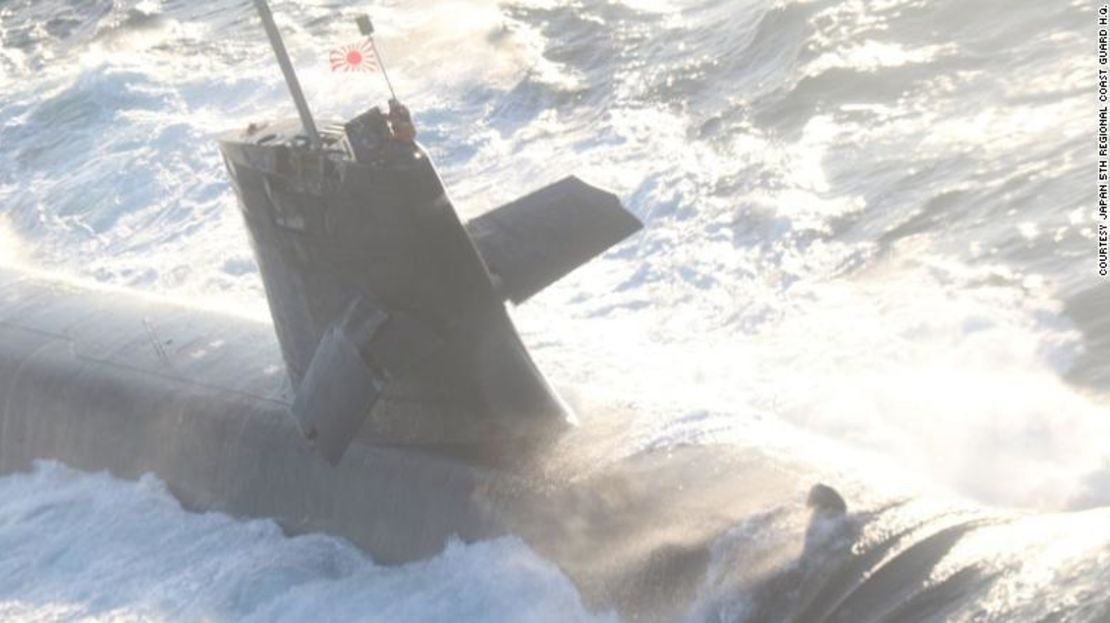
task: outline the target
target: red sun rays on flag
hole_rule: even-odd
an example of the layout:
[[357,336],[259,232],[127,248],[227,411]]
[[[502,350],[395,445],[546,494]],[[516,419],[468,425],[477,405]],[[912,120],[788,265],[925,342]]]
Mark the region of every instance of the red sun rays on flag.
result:
[[367,39],[356,43],[348,44],[332,50],[329,56],[329,60],[332,71],[339,72],[371,72],[379,70],[371,42]]

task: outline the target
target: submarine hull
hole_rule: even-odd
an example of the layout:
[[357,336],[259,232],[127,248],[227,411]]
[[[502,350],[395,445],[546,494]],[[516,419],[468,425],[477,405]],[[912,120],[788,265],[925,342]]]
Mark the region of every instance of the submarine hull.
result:
[[436,553],[452,534],[472,539],[497,533],[497,524],[483,517],[470,498],[480,469],[422,453],[356,442],[337,467],[321,459],[288,412],[292,396],[269,324],[214,314],[4,272],[0,278],[0,398],[0,468],[5,472],[25,470],[37,459],[55,459],[85,470],[107,470],[120,477],[135,478],[150,471],[159,475],[186,507],[198,510],[218,509],[238,515],[273,517],[292,532],[321,531],[347,536],[385,562],[402,562]]
[[[793,562],[810,548],[805,490],[815,480],[813,469],[749,447],[710,445],[627,452],[633,414],[606,410],[509,469],[490,468],[419,445],[381,445],[361,431],[339,462],[333,465],[314,449],[288,411],[294,397],[269,323],[26,273],[0,270],[0,473],[24,471],[43,458],[128,479],[154,472],[187,509],[275,519],[289,533],[319,531],[349,539],[383,565],[433,557],[453,537],[468,542],[511,534],[554,563],[574,582],[590,609],[615,611],[632,621],[674,621],[745,591],[765,594],[767,615],[750,620],[860,621],[859,611],[891,612],[893,602],[927,588],[930,573],[962,536],[977,529],[975,522],[921,521],[900,529],[884,526],[891,535],[862,547],[844,537],[843,548],[817,557],[821,565],[810,570]],[[755,547],[734,537],[773,523],[774,541]],[[878,510],[865,521],[889,521],[890,511]],[[785,620],[781,613],[793,610],[803,614]],[[910,572],[882,573],[884,567],[906,569]]]

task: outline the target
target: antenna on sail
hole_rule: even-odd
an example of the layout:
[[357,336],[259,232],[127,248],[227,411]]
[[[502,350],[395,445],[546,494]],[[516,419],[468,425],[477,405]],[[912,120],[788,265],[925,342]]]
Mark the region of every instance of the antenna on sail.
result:
[[312,148],[319,149],[322,145],[321,140],[307,103],[295,72],[266,0],[254,0],[254,3],[285,79],[287,85],[298,111],[304,131]]

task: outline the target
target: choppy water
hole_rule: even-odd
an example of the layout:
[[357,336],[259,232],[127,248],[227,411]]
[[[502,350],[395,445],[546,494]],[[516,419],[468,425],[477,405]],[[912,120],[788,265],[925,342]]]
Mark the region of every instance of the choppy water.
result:
[[[975,586],[960,612],[932,612],[930,617],[978,620],[1093,620],[1106,615],[1110,556],[1110,284],[1094,275],[1093,211],[1089,208],[1093,3],[1057,0],[769,0],[514,2],[341,3],[274,2],[317,117],[348,116],[385,97],[377,79],[339,80],[325,66],[329,48],[356,38],[350,16],[369,9],[393,77],[460,208],[473,215],[572,171],[616,191],[647,224],[645,232],[513,312],[551,379],[588,402],[621,402],[657,419],[655,434],[629,447],[758,436],[790,453],[830,465],[864,483],[1030,515],[1006,530],[989,531],[960,556],[993,562],[996,573]],[[214,141],[217,132],[293,112],[249,2],[0,0],[0,259],[184,297],[201,296],[264,314],[261,287]],[[378,568],[342,543],[323,537],[283,538],[271,524],[185,514],[152,481],[133,485],[44,465],[35,474],[0,479],[0,615],[15,620],[307,618],[534,620],[589,618],[566,579],[516,541],[455,547],[431,562],[395,569]],[[692,617],[745,619],[754,611],[735,604],[726,616],[704,604]],[[89,531],[109,535],[102,545],[87,544]]]

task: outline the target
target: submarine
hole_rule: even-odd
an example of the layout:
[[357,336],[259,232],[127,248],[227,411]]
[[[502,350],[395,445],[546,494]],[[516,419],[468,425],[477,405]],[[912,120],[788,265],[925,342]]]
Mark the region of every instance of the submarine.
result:
[[[480,459],[521,453],[566,425],[574,418],[529,357],[504,307],[505,300],[518,304],[643,226],[614,196],[570,176],[462,224],[426,151],[417,143],[410,113],[394,96],[387,116],[377,106],[345,123],[333,123],[317,129],[266,3],[257,4],[300,116],[299,122],[254,125],[221,137],[220,148],[239,200],[258,264],[287,371],[297,395],[292,409],[305,433],[327,459],[336,462],[359,431],[381,444],[417,445]],[[368,17],[359,19],[364,36],[374,34]]]
[[[435,556],[451,542],[516,537],[571,579],[588,609],[638,621],[678,621],[696,612],[711,620],[740,620],[727,610],[736,594],[759,591],[744,621],[899,621],[920,606],[960,598],[951,583],[926,581],[960,539],[983,526],[977,519],[902,522],[899,530],[888,527],[897,506],[869,513],[852,513],[838,491],[814,483],[812,468],[755,445],[708,444],[626,450],[627,433],[637,426],[635,415],[616,408],[575,416],[532,360],[506,311],[642,228],[614,195],[570,176],[464,223],[460,220],[405,108],[394,98],[388,111],[373,108],[345,123],[315,124],[265,0],[254,0],[299,113],[295,121],[254,124],[221,136],[219,144],[257,261],[272,319],[262,322],[161,298],[66,280],[31,270],[0,268],[0,474],[27,471],[42,459],[132,480],[154,472],[186,509],[274,519],[288,534],[323,532],[348,539],[381,564],[402,564]],[[773,524],[776,541],[751,549],[733,535]],[[883,516],[885,536],[860,547],[851,538]]]

